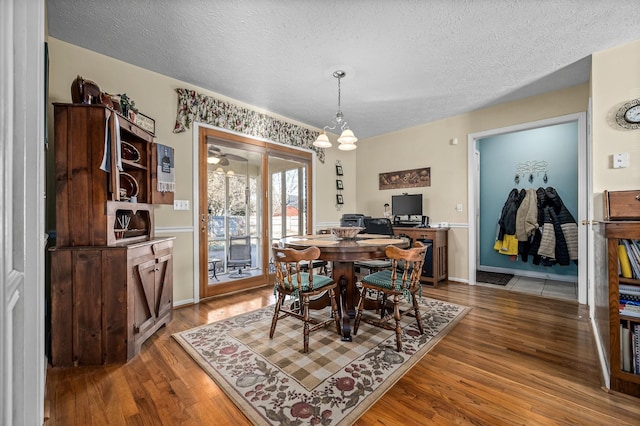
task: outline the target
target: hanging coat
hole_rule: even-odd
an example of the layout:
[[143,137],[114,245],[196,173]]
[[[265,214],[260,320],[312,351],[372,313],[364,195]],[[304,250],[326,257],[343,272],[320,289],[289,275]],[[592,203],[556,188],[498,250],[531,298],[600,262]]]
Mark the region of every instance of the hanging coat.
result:
[[529,248],[529,253],[533,255],[532,263],[535,265],[540,265],[541,257],[538,253],[542,238],[543,226],[545,222],[545,207],[547,206],[546,193],[544,188],[541,187],[536,190],[537,218],[538,227],[535,231]]
[[564,204],[554,188],[550,187],[545,190],[548,202],[551,208],[550,212],[556,236],[556,259],[560,265],[569,265],[571,261],[577,261],[578,257],[578,229],[576,221]]
[[503,240],[504,234],[515,235],[516,219],[516,215],[520,201],[520,197],[518,189],[513,188],[510,192],[502,210],[500,218],[498,222],[500,227],[498,236],[498,240]]
[[536,190],[532,188],[526,190],[524,198],[517,211],[516,218],[515,234],[518,241],[525,242],[523,241],[528,241],[538,227],[538,211]]
[[578,232],[577,223],[562,201],[556,190],[552,186],[545,189],[539,188],[537,192],[539,199],[539,208],[541,205],[544,218],[544,223],[540,233],[535,235],[532,245],[531,250],[535,254],[533,264],[540,264],[551,265],[555,263],[562,265],[569,265],[571,261],[577,261],[578,257]]
[[519,192],[515,187],[510,193],[503,207],[501,215],[498,221],[498,234],[493,248],[501,254],[512,256],[516,256],[518,253],[518,242],[515,236],[516,218],[516,213],[524,195]]

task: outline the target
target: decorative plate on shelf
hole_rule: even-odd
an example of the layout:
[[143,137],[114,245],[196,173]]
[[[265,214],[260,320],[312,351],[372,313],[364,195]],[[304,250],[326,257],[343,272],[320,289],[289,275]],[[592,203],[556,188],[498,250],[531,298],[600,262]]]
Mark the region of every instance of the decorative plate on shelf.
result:
[[125,172],[120,172],[120,188],[126,190],[126,197],[129,198],[133,196],[137,196],[139,188],[137,180],[131,175]]
[[146,229],[132,229],[128,230],[125,230],[124,232],[124,236],[125,238],[141,236],[141,235],[145,235],[147,233]]
[[129,161],[136,162],[140,161],[140,153],[137,148],[128,142],[122,141],[121,144],[121,158]]

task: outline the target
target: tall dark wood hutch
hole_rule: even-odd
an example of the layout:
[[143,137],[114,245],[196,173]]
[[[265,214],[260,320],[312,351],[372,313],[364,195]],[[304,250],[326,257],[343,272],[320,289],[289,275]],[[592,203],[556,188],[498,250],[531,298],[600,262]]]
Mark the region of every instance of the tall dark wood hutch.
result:
[[126,362],[137,354],[145,340],[172,319],[173,287],[173,237],[156,238],[154,234],[154,204],[173,204],[173,193],[157,191],[157,151],[153,136],[111,108],[101,105],[69,104],[56,103],[54,107],[55,125],[56,243],[51,249],[51,365],[56,366],[76,366]]

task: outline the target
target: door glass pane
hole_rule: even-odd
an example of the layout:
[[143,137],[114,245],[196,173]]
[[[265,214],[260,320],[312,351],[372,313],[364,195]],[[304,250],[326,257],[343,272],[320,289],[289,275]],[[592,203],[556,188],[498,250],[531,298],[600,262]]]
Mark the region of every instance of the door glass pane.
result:
[[308,217],[307,206],[307,164],[293,160],[271,156],[269,160],[271,215],[270,231],[271,241],[276,242],[284,236],[301,235],[306,233]]
[[261,159],[261,154],[240,149],[208,144],[208,239],[209,285],[261,275],[262,255],[258,248],[261,244],[260,221],[258,220]]

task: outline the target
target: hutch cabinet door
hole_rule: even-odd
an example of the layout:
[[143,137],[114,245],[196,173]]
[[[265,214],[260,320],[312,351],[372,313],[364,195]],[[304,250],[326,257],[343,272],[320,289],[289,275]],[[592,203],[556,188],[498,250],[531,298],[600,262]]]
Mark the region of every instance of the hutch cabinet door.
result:
[[156,315],[156,319],[160,319],[167,315],[171,315],[172,311],[172,299],[173,293],[172,278],[173,274],[172,267],[172,254],[167,254],[157,259],[155,274]]
[[137,278],[133,290],[135,292],[134,323],[134,335],[145,335],[148,330],[154,326],[156,317],[155,298],[155,278],[156,260],[153,259],[137,265],[133,270],[137,271]]

